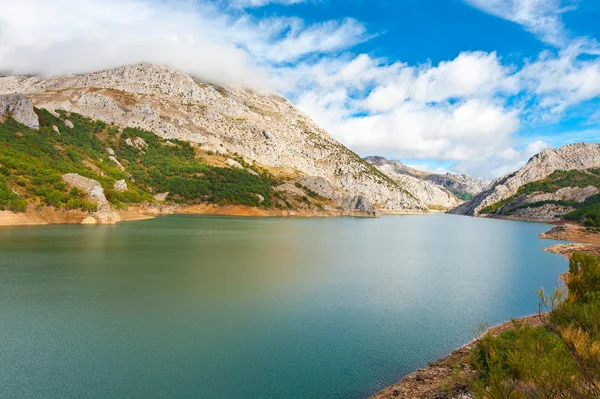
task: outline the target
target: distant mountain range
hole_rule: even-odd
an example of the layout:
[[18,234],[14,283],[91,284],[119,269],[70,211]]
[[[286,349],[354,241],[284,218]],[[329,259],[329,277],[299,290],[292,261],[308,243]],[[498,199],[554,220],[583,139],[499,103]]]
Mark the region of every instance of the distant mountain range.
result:
[[371,156],[363,159],[371,164],[406,188],[409,192],[431,207],[438,208],[452,208],[480,193],[487,187],[489,183],[482,179],[462,174],[453,174],[449,173],[441,174],[426,172],[409,167],[399,161],[389,160],[380,156]]

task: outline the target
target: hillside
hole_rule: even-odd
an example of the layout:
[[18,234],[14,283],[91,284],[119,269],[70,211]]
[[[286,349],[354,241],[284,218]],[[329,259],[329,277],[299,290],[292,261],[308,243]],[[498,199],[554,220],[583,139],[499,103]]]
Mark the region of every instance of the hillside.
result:
[[402,162],[388,159],[378,156],[365,157],[365,160],[396,181],[404,187],[414,196],[429,206],[436,208],[452,208],[469,199],[482,191],[487,187],[488,183],[481,179],[465,175],[453,174],[448,173],[444,174],[436,174],[422,171],[406,166]]
[[[26,102],[30,100],[47,121],[50,116],[60,119],[51,122],[63,134],[65,119],[78,119],[70,115],[78,115],[89,124],[102,123],[116,131],[115,137],[131,134],[131,129],[138,129],[145,142],[152,141],[145,133],[151,133],[159,138],[161,148],[175,143],[193,148],[194,156],[206,159],[205,165],[214,162],[225,170],[248,169],[243,165],[254,165],[253,171],[264,172],[277,183],[275,192],[282,196],[321,199],[325,210],[331,209],[342,214],[358,214],[371,215],[377,212],[403,213],[426,212],[428,207],[412,195],[399,184],[376,169],[339,143],[280,95],[238,87],[223,87],[198,80],[177,70],[146,64],[138,64],[95,73],[51,78],[39,77],[11,76],[0,78],[0,93],[5,101],[16,93],[24,93]],[[113,157],[121,164],[126,182],[132,184],[131,178],[136,179],[131,165],[141,161],[128,158],[129,154],[116,153]],[[35,125],[23,120],[28,129],[36,129]],[[151,189],[168,191],[173,194],[167,187],[159,186]],[[91,163],[97,166],[93,154],[87,154]],[[201,196],[187,199],[193,203],[206,196]],[[119,146],[114,141],[101,144]],[[18,117],[14,110],[9,110],[11,115]]]
[[549,221],[565,219],[582,221],[589,225],[600,227],[600,219],[596,222],[600,200],[600,143],[576,143],[561,148],[545,150],[531,158],[525,166],[516,172],[506,175],[492,182],[489,188],[470,201],[452,210],[451,213],[470,215],[490,215],[527,220],[540,220]]

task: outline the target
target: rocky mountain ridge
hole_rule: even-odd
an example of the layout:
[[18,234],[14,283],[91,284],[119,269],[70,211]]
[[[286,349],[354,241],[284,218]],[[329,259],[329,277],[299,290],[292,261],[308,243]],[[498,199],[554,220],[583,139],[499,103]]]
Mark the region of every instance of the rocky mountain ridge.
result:
[[527,164],[517,171],[494,180],[490,187],[471,200],[450,211],[451,213],[468,215],[493,214],[503,215],[518,219],[551,221],[559,219],[577,209],[590,204],[599,193],[600,178],[599,171],[595,168],[600,168],[600,143],[577,143],[567,145],[558,149],[547,149],[532,157]]
[[481,179],[465,175],[461,175],[448,173],[444,174],[436,174],[422,171],[406,166],[402,162],[388,159],[380,156],[371,156],[363,159],[377,168],[383,173],[389,176],[404,187],[413,195],[429,206],[437,208],[451,208],[455,207],[463,202],[462,196],[466,194],[471,195],[475,195],[484,190],[487,186],[488,182]]
[[95,73],[48,78],[44,77],[10,76],[0,78],[0,95],[24,94],[37,108],[73,112],[120,127],[140,128],[152,132],[165,139],[176,139],[192,143],[207,153],[214,153],[226,158],[240,158],[251,164],[256,163],[266,168],[276,176],[294,181],[307,177],[321,178],[330,183],[335,194],[328,194],[341,206],[358,206],[353,211],[370,213],[379,212],[402,213],[427,212],[428,207],[398,183],[376,169],[335,140],[285,98],[277,94],[259,92],[248,88],[220,86],[201,81],[183,73],[169,68],[146,64],[137,64]]

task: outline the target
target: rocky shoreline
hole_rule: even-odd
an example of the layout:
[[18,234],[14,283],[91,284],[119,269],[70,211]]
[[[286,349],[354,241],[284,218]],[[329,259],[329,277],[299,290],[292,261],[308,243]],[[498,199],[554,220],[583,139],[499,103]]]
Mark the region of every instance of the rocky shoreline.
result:
[[[468,399],[473,397],[469,394],[467,383],[468,379],[474,373],[469,364],[469,355],[477,343],[475,339],[466,345],[453,351],[450,355],[435,362],[429,364],[427,368],[417,370],[416,372],[405,377],[397,383],[373,395],[369,399],[389,399],[393,398],[402,399]],[[569,241],[573,242],[568,244],[559,244],[543,249],[546,251],[562,255],[568,259],[576,252],[588,252],[600,257],[600,234],[591,232],[583,227],[572,224],[559,224],[549,231],[540,235],[542,239]],[[541,326],[540,316],[536,314],[500,324],[490,329],[491,334],[497,335],[504,331],[514,328],[514,323],[516,322],[532,326]],[[565,272],[561,277],[564,282]]]
[[[264,209],[253,207],[235,205],[221,206],[214,204],[199,204],[197,205],[165,205],[131,206],[126,210],[113,210],[117,215],[116,220],[99,224],[114,224],[120,222],[126,222],[152,219],[157,216],[168,215],[205,215],[251,217],[289,217],[312,218],[347,217],[377,218],[369,213],[342,211],[334,209],[322,211],[317,211],[308,209],[296,210]],[[94,214],[87,213],[80,210],[59,210],[49,207],[38,209],[32,208],[20,213],[5,211],[0,211],[0,227],[17,226],[27,226],[61,224],[85,224]],[[434,212],[414,212],[404,211],[402,212],[381,212],[386,215],[408,215],[417,214],[422,215],[436,213]]]

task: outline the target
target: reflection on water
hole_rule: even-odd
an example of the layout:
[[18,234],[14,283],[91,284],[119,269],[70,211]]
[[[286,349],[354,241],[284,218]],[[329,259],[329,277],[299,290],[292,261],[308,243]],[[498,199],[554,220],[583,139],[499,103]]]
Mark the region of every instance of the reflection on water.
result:
[[494,323],[536,311],[535,288],[552,286],[567,264],[562,258],[539,250],[553,243],[536,238],[548,225],[437,215],[392,217],[377,219],[258,219],[176,216],[113,226],[55,226],[0,229],[0,310],[3,317],[0,335],[0,380],[6,397],[49,398],[84,397],[170,398],[175,397],[227,398],[241,396],[248,398],[359,398],[373,392],[470,339],[472,326],[482,320]]

